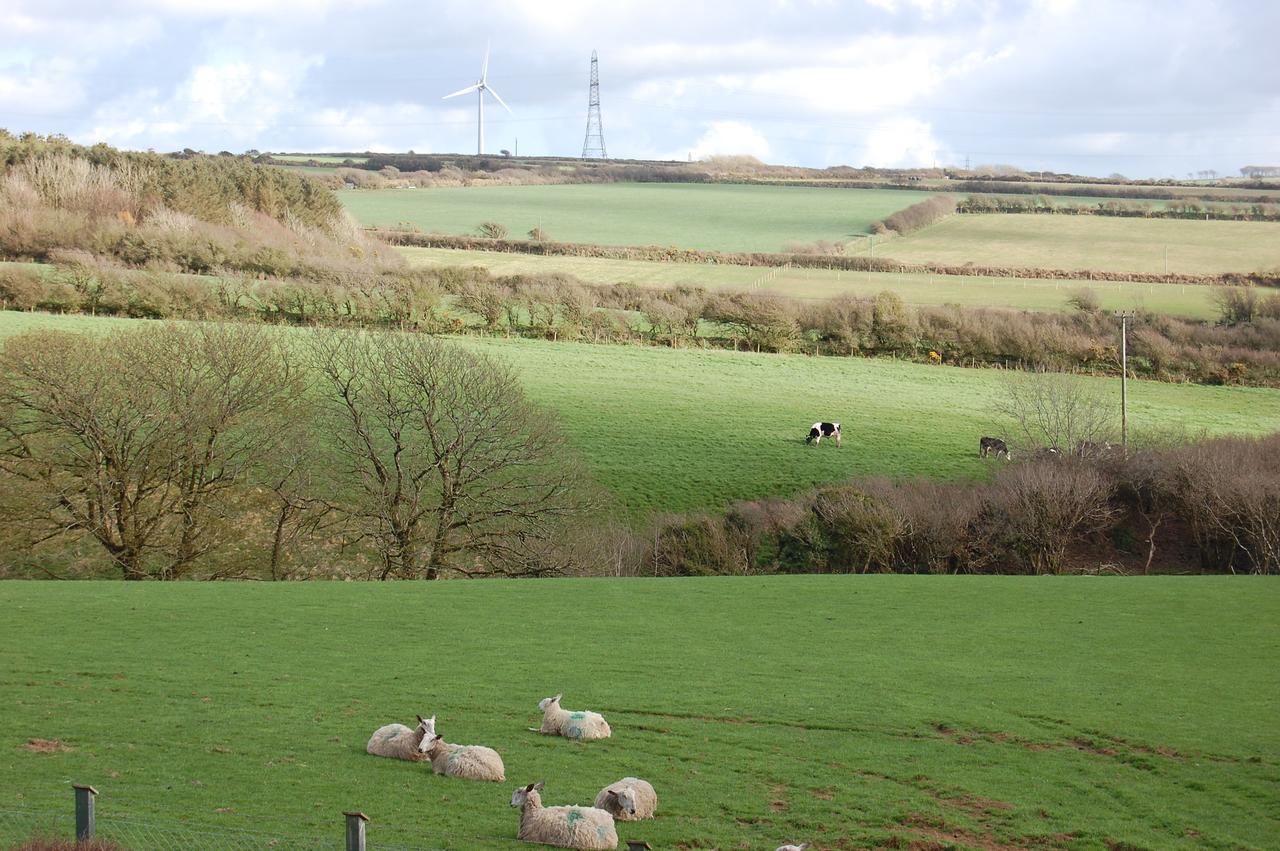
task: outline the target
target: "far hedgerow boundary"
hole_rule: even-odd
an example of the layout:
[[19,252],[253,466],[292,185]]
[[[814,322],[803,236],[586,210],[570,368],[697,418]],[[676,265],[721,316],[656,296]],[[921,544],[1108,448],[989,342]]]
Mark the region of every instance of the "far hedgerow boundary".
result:
[[429,233],[409,229],[369,228],[366,233],[391,245],[525,254],[694,264],[813,268],[833,270],[1010,278],[1219,286],[1257,286],[1280,287],[1280,272],[1223,273],[1214,275],[1053,269],[1049,268],[906,263],[898,260],[857,255],[747,252],[726,252],[666,246],[618,246]]

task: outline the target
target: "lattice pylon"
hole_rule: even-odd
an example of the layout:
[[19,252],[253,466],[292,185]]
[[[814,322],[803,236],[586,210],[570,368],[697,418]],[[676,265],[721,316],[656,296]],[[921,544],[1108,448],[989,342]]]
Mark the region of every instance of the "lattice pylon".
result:
[[598,64],[597,52],[593,50],[591,58],[589,96],[588,111],[582,158],[608,158],[603,135],[600,106]]

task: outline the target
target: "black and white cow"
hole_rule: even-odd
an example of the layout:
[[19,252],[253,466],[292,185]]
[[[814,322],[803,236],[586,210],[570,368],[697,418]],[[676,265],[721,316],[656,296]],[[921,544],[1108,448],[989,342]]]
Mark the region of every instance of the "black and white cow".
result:
[[997,458],[1002,456],[1007,460],[1012,459],[1006,443],[1002,439],[984,436],[980,438],[980,457],[985,458],[994,453]]
[[838,448],[841,444],[841,439],[840,424],[831,422],[816,422],[811,427],[805,440],[806,444],[812,443],[817,446],[823,437],[834,438]]

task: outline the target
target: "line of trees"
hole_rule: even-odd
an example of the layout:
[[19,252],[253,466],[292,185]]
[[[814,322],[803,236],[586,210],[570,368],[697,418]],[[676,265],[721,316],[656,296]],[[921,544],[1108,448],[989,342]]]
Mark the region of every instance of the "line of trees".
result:
[[957,204],[954,211],[962,213],[1024,213],[1103,216],[1164,219],[1202,219],[1241,221],[1280,221],[1280,204],[1259,202],[1249,203],[1206,203],[1194,198],[1171,200],[1158,207],[1146,202],[1132,201],[1108,201],[1092,203],[1068,202],[1057,202],[1045,195],[1006,197],[991,195],[970,195]]
[[754,266],[768,268],[791,267],[895,273],[1061,280],[1079,280],[1206,285],[1237,285],[1280,286],[1280,270],[1201,275],[1173,273],[1122,272],[1100,270],[1069,270],[1057,268],[960,265],[936,263],[908,263],[888,258],[834,253],[816,254],[811,251],[791,251],[784,253],[748,252],[725,252],[664,246],[613,246],[528,239],[524,240],[425,233],[410,229],[406,224],[405,229],[372,229],[368,232],[377,239],[396,245],[552,256],[568,256],[694,264]]
[[344,577],[433,578],[438,576],[539,575],[569,569],[576,557],[569,545],[574,525],[593,513],[598,498],[552,418],[528,402],[507,366],[426,335],[317,330],[289,339],[265,326],[159,323],[105,334],[29,333],[8,339],[0,353],[0,505],[6,549],[27,554],[12,570],[38,571],[43,564],[71,562],[71,575],[111,572],[124,579]]
[[883,233],[893,231],[901,235],[905,235],[933,224],[957,211],[957,204],[953,196],[947,195],[937,195],[898,211],[872,224],[872,230],[876,233]]
[[[320,282],[304,280],[211,279],[169,274],[145,274],[97,264],[87,255],[68,256],[54,275],[19,267],[0,269],[0,308],[159,318],[230,319],[345,327],[381,326],[433,332],[520,335],[552,340],[801,352],[830,356],[889,356],[917,362],[1119,374],[1115,320],[1101,310],[1097,293],[1085,287],[1063,294],[1075,312],[1051,313],[945,306],[910,306],[888,290],[870,298],[849,296],[803,301],[764,292],[715,291],[689,286],[655,290],[630,284],[588,285],[563,275],[492,276],[484,270],[465,268],[422,269]],[[1220,288],[1214,291],[1222,319],[1216,324],[1142,313],[1130,337],[1129,367],[1133,375],[1165,380],[1274,386],[1280,383],[1280,295],[1253,288]]]

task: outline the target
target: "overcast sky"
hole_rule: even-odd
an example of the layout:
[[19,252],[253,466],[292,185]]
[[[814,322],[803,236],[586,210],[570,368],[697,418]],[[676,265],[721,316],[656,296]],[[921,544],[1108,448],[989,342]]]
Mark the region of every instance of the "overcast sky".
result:
[[486,106],[486,149],[518,148],[520,154],[579,155],[583,143],[590,53],[599,50],[604,136],[612,157],[677,158],[743,153],[786,164],[904,166],[1003,163],[1099,175],[1176,176],[1207,169],[1234,174],[1246,164],[1280,165],[1280,3],[1275,0],[730,0],[547,0],[507,3],[376,0],[0,0],[0,126],[140,149],[474,152],[476,111],[474,95],[443,101],[441,96],[477,81],[486,43],[492,42],[489,81],[513,111]]

